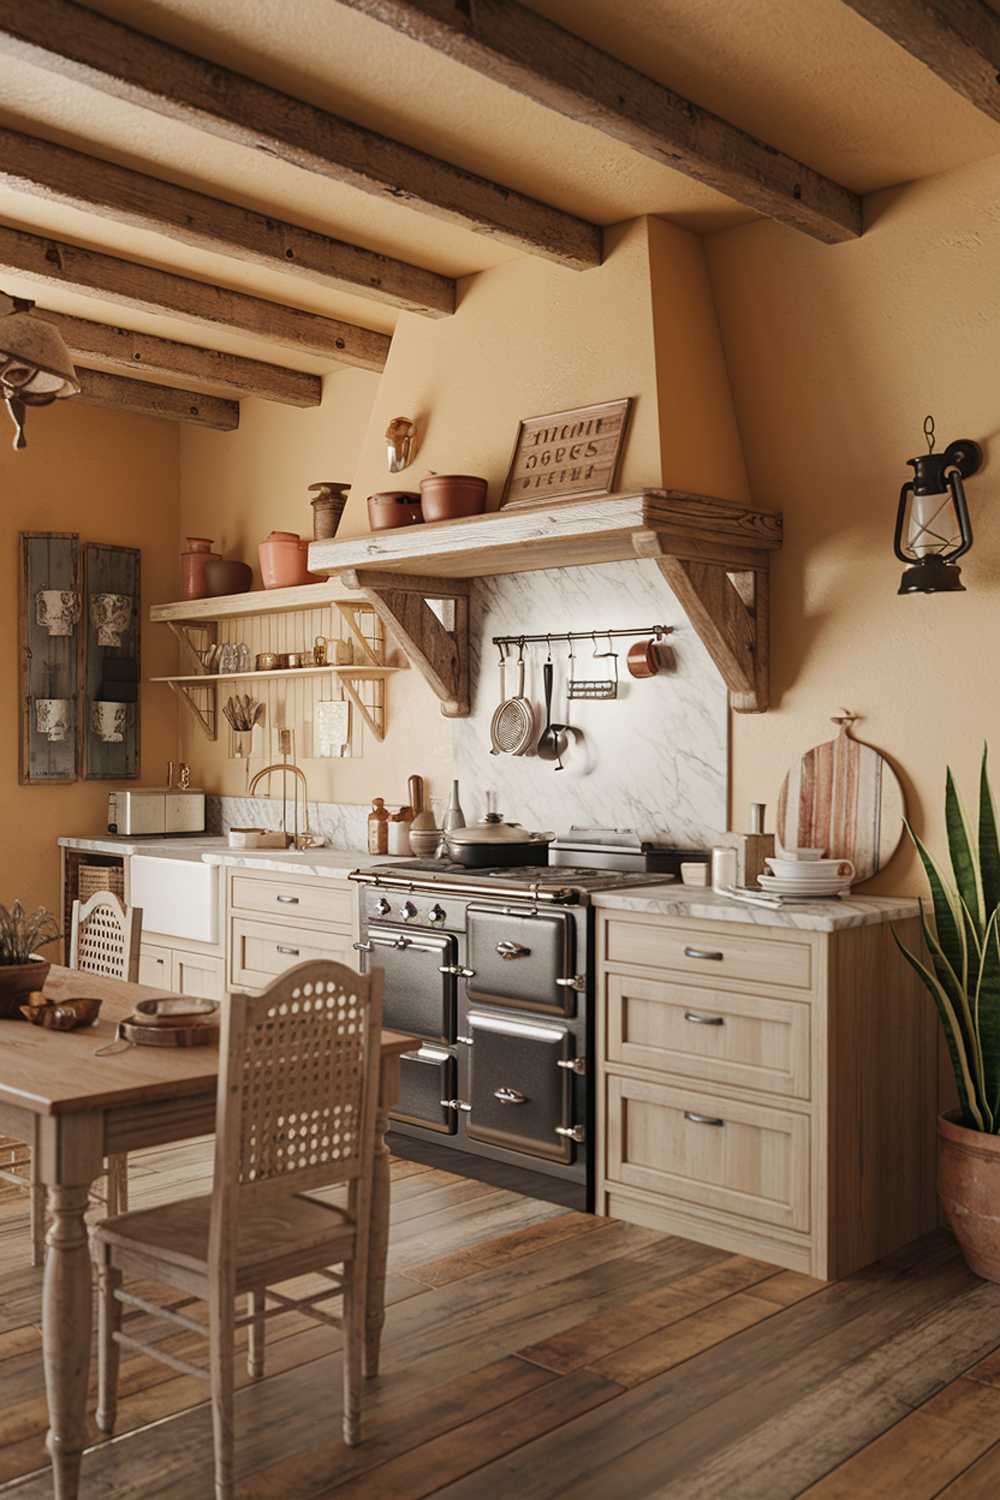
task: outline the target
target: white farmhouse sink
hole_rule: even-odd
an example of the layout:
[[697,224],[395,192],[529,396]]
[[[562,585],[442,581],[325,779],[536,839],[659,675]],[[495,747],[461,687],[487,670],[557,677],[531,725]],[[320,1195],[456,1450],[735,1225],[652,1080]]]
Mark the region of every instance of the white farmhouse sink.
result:
[[143,931],[212,944],[219,941],[219,869],[189,858],[136,854],[130,859],[130,902],[143,910]]

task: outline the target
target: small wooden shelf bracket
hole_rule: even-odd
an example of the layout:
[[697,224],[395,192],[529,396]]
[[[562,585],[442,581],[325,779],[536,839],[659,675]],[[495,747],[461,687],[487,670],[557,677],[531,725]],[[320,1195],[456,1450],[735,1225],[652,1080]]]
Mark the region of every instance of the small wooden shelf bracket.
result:
[[705,646],[727,686],[733,711],[743,713],[764,713],[769,706],[769,608],[770,552],[740,552],[727,565],[716,544],[710,561],[691,556],[677,556],[677,543],[657,531],[637,532],[632,539],[637,556],[655,560],[660,571]]
[[[459,578],[436,578],[417,575],[350,569],[339,574],[344,587],[359,591],[430,685],[441,703],[441,712],[447,717],[465,717],[471,712],[469,666],[469,604],[472,582]],[[445,609],[437,613],[429,601],[445,601]]]
[[[207,679],[204,684],[170,682],[170,687],[180,702],[185,704],[206,737],[214,742],[218,736],[218,697],[216,684]],[[181,654],[198,673],[204,674],[204,665],[198,649],[192,639],[192,630],[197,630],[206,645],[214,645],[217,635],[217,627],[214,622],[207,621],[203,624],[192,626],[181,623],[167,622],[168,628],[177,640],[181,649]]]

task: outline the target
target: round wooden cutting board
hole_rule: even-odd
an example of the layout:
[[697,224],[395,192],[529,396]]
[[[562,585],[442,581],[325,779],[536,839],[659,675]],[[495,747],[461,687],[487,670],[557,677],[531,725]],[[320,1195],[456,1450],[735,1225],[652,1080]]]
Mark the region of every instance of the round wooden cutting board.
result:
[[887,760],[871,746],[852,739],[848,731],[853,716],[843,713],[831,721],[840,725],[836,738],[809,749],[784,778],[779,796],[777,814],[777,842],[782,849],[824,847],[829,857],[849,859],[855,864],[857,882],[869,879],[889,862],[902,837],[905,802],[899,780]]

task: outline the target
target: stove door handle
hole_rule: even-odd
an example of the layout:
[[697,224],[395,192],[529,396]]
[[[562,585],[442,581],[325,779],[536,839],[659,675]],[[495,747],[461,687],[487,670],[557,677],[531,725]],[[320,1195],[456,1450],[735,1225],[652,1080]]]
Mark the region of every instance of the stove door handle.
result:
[[439,971],[441,974],[458,978],[471,978],[475,976],[476,970],[457,964],[439,966]]
[[581,975],[574,975],[569,977],[557,978],[555,981],[556,986],[573,990],[577,992],[585,992],[587,985],[585,976]]
[[504,960],[510,960],[530,956],[532,950],[527,946],[507,939],[503,939],[497,942],[495,952]]
[[520,1090],[514,1089],[506,1086],[502,1086],[494,1091],[494,1098],[504,1104],[509,1104],[520,1105],[527,1102],[526,1097]]

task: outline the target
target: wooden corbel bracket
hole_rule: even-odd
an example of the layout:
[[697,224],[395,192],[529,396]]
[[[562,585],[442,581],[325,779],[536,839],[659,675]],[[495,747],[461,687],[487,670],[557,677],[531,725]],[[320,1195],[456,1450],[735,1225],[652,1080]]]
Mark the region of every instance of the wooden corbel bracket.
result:
[[[448,717],[467,717],[471,711],[469,667],[469,601],[472,582],[465,580],[351,569],[339,574],[344,587],[359,590],[440,699],[442,713]],[[451,620],[447,628],[427,600],[442,600],[448,603]]]
[[742,713],[765,712],[769,705],[769,552],[740,550],[727,560],[719,553],[709,561],[674,554],[669,538],[655,531],[641,531],[632,536],[637,556],[654,559],[728,686],[733,710]]

